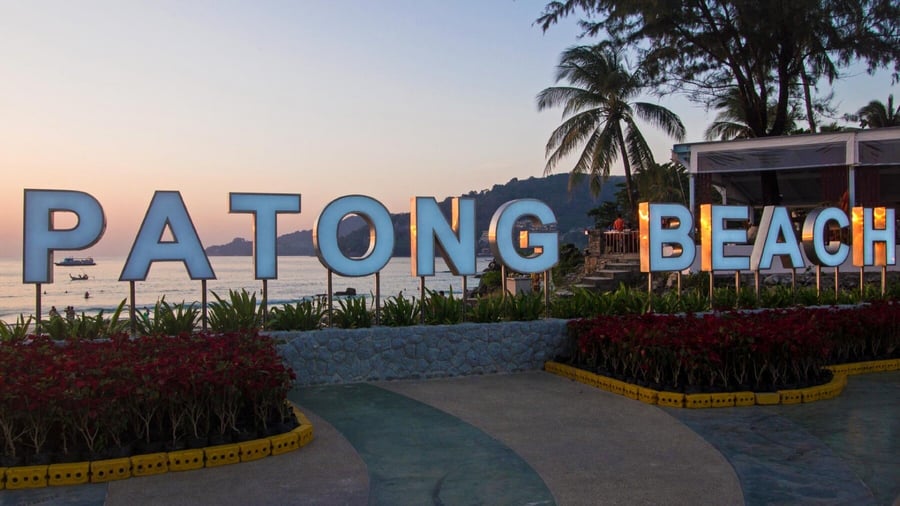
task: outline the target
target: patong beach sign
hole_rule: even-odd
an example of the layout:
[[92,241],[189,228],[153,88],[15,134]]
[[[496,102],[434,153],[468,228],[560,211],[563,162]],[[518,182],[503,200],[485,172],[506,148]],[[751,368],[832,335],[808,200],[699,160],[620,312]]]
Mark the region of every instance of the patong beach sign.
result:
[[[641,271],[646,272],[684,271],[693,265],[699,247],[701,271],[763,271],[771,269],[776,257],[784,268],[803,268],[807,260],[817,267],[838,267],[851,255],[855,267],[896,265],[895,209],[854,207],[850,216],[837,207],[815,209],[805,217],[799,240],[786,207],[765,206],[750,254],[726,255],[725,244],[749,245],[747,229],[732,225],[749,222],[751,210],[746,206],[700,205],[699,225],[687,206],[644,202],[639,205]],[[53,252],[85,249],[99,242],[106,228],[106,217],[100,203],[88,193],[70,190],[25,189],[24,198],[23,283],[37,284],[37,307],[40,315],[40,284],[53,282]],[[394,247],[394,229],[389,212],[378,200],[362,195],[348,195],[330,202],[317,218],[313,231],[314,248],[320,261],[331,273],[352,277],[378,274],[390,260]],[[134,301],[134,282],[146,280],[151,264],[160,261],[182,261],[191,279],[203,281],[205,306],[205,281],[216,277],[179,191],[155,191],[118,280],[132,283],[132,310]],[[433,276],[435,256],[441,254],[453,274],[465,277],[476,274],[475,200],[467,198],[452,198],[452,216],[448,222],[433,197],[412,197],[410,211],[411,275],[421,277]],[[508,270],[526,274],[545,273],[559,262],[558,232],[543,231],[545,226],[556,226],[555,213],[544,203],[535,199],[516,199],[500,206],[491,219],[488,234],[491,253]],[[229,212],[251,214],[253,225],[253,260],[256,280],[277,280],[276,238],[278,214],[300,212],[301,194],[229,193]],[[362,257],[348,257],[340,249],[338,231],[341,221],[352,214],[361,217],[369,228],[369,248]],[[78,219],[74,227],[62,229],[53,225],[56,213],[71,213]],[[520,230],[523,220],[532,223],[539,231]],[[849,235],[841,232],[848,227],[853,237],[848,246]]]
[[[859,267],[896,265],[895,210],[882,207],[869,208],[853,207],[849,218],[841,208],[830,207],[813,209],[803,220],[799,241],[786,206],[764,206],[756,237],[749,255],[726,255],[725,244],[749,245],[748,229],[728,225],[749,223],[751,210],[746,206],[732,206],[702,204],[700,208],[699,236],[700,270],[707,272],[720,271],[763,271],[772,269],[774,259],[778,258],[784,268],[802,268],[806,266],[803,252],[810,263],[818,267],[839,267],[852,255],[852,264]],[[698,246],[694,240],[695,222],[687,207],[677,204],[645,203],[639,204],[641,272],[681,271],[690,268],[695,260]],[[842,241],[848,236],[841,231],[848,228],[852,236],[851,246]]]
[[[106,229],[106,218],[100,203],[91,195],[80,191],[25,189],[24,199],[23,282],[36,284],[53,283],[53,255],[55,251],[81,250],[97,244]],[[351,195],[336,199],[327,205],[316,220],[313,232],[314,247],[321,263],[331,272],[350,277],[367,276],[378,272],[388,263],[394,248],[394,231],[389,212],[379,201],[367,196]],[[182,261],[191,279],[202,280],[215,279],[215,275],[180,193],[176,191],[157,191],[152,198],[122,271],[119,281],[144,281],[153,262]],[[411,241],[411,274],[418,277],[433,276],[435,254],[441,254],[454,275],[476,275],[475,201],[459,197],[452,200],[452,220],[448,223],[433,197],[413,197],[411,201],[410,233]],[[556,232],[518,230],[517,224],[524,220],[539,226],[556,225],[556,216],[547,205],[535,198],[509,201],[498,208],[490,222],[489,241],[492,254],[508,269],[522,273],[546,272],[558,262],[558,238]],[[276,239],[278,213],[300,213],[301,194],[229,193],[229,212],[251,214],[253,221],[253,254],[256,280],[277,279]],[[370,232],[368,252],[358,258],[346,256],[339,247],[338,230],[340,222],[349,215],[357,215],[366,222]],[[73,213],[78,221],[72,228],[60,229],[54,226],[55,213]],[[168,231],[173,239],[163,240]]]

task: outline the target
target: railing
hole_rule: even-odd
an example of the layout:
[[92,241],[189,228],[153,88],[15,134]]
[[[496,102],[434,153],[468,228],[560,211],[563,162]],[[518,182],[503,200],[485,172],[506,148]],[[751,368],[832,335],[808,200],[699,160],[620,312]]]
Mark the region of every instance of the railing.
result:
[[603,254],[628,253],[639,253],[639,231],[635,230],[626,230],[624,231],[607,231],[603,232]]

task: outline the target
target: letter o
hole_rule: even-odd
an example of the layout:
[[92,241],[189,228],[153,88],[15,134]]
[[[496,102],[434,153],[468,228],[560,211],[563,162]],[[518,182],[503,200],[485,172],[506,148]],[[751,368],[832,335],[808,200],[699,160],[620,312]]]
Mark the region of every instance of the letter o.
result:
[[[341,276],[354,277],[366,276],[382,270],[390,259],[394,248],[394,236],[393,225],[388,210],[378,201],[370,197],[359,195],[349,195],[334,200],[325,207],[313,227],[313,244],[320,262],[327,268]],[[343,218],[352,214],[358,215],[366,222],[370,233],[368,250],[362,257],[356,258],[347,257],[340,249],[338,242],[338,227]]]

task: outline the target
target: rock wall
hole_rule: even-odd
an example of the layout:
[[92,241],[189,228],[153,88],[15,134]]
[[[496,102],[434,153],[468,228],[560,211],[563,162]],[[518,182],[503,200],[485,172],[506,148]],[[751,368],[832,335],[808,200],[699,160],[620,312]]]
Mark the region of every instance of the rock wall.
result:
[[362,329],[328,329],[304,332],[279,331],[266,333],[279,342],[279,350],[285,360],[296,372],[296,385],[332,384],[401,379],[418,379],[508,372],[541,369],[545,362],[565,352],[567,320],[548,319],[539,321],[484,324],[468,323],[453,325],[398,327],[377,327]]

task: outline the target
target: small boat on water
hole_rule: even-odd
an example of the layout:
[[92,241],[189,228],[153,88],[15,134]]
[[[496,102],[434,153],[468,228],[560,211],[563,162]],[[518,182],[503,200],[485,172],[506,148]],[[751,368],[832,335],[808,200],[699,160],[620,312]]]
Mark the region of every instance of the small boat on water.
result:
[[95,265],[95,260],[91,257],[84,257],[80,258],[76,257],[64,257],[61,261],[55,262],[55,265],[60,266],[91,266]]
[[77,281],[88,280],[89,276],[85,273],[83,273],[79,275],[74,275],[70,273],[69,276],[72,281]]

